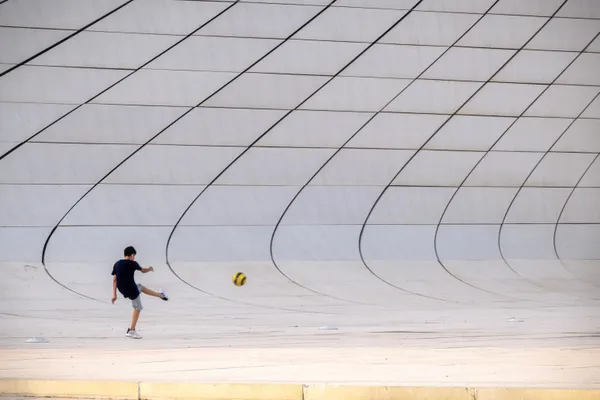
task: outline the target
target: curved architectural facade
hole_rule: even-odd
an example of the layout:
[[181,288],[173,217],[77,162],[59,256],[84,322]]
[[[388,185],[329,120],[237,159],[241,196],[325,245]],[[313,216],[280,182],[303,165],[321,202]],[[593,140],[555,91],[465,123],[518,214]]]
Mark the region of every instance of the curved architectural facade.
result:
[[[134,245],[143,264],[162,265],[164,276],[225,300],[241,296],[266,306],[270,295],[309,301],[389,304],[391,296],[406,301],[554,300],[592,294],[600,284],[600,6],[596,0],[494,1],[383,0],[197,1],[56,0],[38,3],[33,11],[25,0],[11,0],[0,5],[0,263],[42,263],[55,282],[82,296],[100,300],[103,290],[90,283],[109,282],[110,267],[127,245]],[[244,293],[229,284],[232,272],[245,270],[249,283]]]

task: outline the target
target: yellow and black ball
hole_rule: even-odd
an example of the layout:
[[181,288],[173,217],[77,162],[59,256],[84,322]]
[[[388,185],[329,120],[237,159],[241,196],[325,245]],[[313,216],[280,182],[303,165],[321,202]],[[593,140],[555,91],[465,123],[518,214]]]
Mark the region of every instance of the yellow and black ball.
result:
[[233,275],[232,280],[233,284],[237,286],[243,286],[246,282],[247,278],[245,274],[241,272],[237,272],[237,273]]

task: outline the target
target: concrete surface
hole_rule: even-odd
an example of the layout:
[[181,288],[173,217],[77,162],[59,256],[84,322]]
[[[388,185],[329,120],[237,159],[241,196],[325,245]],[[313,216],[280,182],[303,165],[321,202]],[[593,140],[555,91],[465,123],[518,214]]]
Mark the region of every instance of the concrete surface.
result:
[[[0,379],[49,380],[46,395],[92,395],[110,385],[64,387],[63,379],[134,382],[138,391],[178,382],[210,384],[293,384],[292,394],[327,398],[362,395],[358,389],[335,388],[335,384],[374,385],[364,396],[411,396],[395,386],[460,388],[447,395],[497,399],[556,396],[549,392],[503,392],[501,388],[600,389],[600,139],[600,3],[595,0],[538,1],[338,0],[284,1],[46,0],[33,13],[28,0],[0,1],[0,363]],[[154,265],[156,272],[136,278],[150,287],[167,289],[170,302],[146,298],[138,327],[144,339],[136,341],[124,338],[132,307],[123,297],[111,306],[111,268],[127,245],[135,245],[142,266]],[[249,282],[241,289],[231,284],[232,274],[245,271]],[[560,396],[585,396],[592,392],[562,392]],[[44,337],[48,343],[25,343],[31,337]]]

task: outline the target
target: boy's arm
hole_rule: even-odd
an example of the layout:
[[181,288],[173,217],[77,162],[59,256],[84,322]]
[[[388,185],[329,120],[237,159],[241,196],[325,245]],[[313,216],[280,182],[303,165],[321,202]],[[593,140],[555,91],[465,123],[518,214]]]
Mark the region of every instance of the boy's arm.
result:
[[143,273],[147,273],[153,271],[154,271],[154,270],[152,266],[151,266],[147,268],[142,268],[139,270]]
[[116,302],[117,296],[116,292],[117,286],[117,280],[116,275],[113,275],[113,290],[112,303],[114,304],[115,300]]

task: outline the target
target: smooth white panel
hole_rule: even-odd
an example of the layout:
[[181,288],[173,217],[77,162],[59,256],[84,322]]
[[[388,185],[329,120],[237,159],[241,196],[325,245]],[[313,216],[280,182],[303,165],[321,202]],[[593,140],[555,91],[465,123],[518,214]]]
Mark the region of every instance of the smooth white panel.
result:
[[367,113],[355,113],[320,111],[311,111],[297,110],[292,113],[260,140],[256,145],[271,146],[316,147],[339,147],[352,135],[359,130],[371,115]]
[[42,249],[47,236],[52,228],[48,227],[39,228],[31,227],[24,228],[18,227],[0,227],[0,262],[17,262],[21,263],[32,262],[39,262],[41,258]]
[[500,243],[504,257],[508,260],[513,259],[523,260],[524,259],[548,259],[556,259],[553,246],[554,225],[523,225],[505,224],[502,229]]
[[92,190],[70,213],[60,225],[133,226],[174,226],[180,216],[196,195],[202,190],[202,186],[148,185],[111,185],[101,184]]
[[359,111],[379,111],[396,95],[405,88],[410,81],[402,79],[352,78],[354,77],[336,77],[300,108],[307,109],[334,110]]
[[390,78],[415,78],[433,62],[436,58],[440,56],[445,49],[444,47],[407,46],[386,44],[377,44],[372,47],[340,74],[344,76],[381,77]]
[[567,66],[579,53],[573,52],[539,51],[537,50],[522,50],[499,72],[499,74],[492,79],[495,81],[534,83],[545,83],[550,84]]
[[543,155],[542,153],[502,152],[491,152],[486,154],[481,162],[473,171],[465,183],[466,186],[521,186],[529,174]]
[[558,83],[590,85],[600,85],[600,65],[600,54],[585,53],[580,55],[577,59],[561,76],[557,81]]
[[332,154],[334,150],[326,149],[260,148],[252,148],[245,154],[230,168],[220,177],[217,183],[222,184],[253,185],[303,185],[326,160]]
[[194,184],[198,185],[207,184],[239,154],[244,149],[228,147],[202,147],[151,145],[145,147],[129,159],[106,179],[105,183],[146,184]]
[[452,188],[418,187],[397,187],[391,186],[385,192],[377,204],[369,218],[368,223],[373,225],[408,224],[437,224],[449,200],[456,189]]
[[498,237],[499,225],[443,225],[439,227],[437,242],[438,255],[441,260],[491,260],[500,258],[498,247]]
[[570,19],[560,19],[553,19],[534,37],[532,41],[525,46],[526,49],[551,50],[582,51],[595,36],[600,28],[600,20]]
[[345,41],[372,42],[406,13],[406,11],[396,10],[363,9],[349,8],[333,8],[332,6],[306,27],[296,34],[295,38],[306,39],[336,40]]
[[[397,9],[408,10],[415,4],[414,0],[339,0],[333,4],[332,7],[349,7],[372,8],[380,8]],[[297,1],[295,0],[289,0],[292,1]]]
[[384,113],[379,113],[348,143],[348,147],[383,148],[418,149],[435,131],[446,119],[448,117],[444,115],[408,114]]
[[481,83],[471,82],[436,81],[422,80],[418,80],[413,83],[399,96],[384,109],[388,111],[428,113],[443,113],[450,114],[456,111],[481,85]]
[[295,194],[300,190],[300,186],[210,186],[194,203],[180,223],[181,226],[196,225],[267,225],[274,226]]
[[241,72],[280,43],[280,40],[266,39],[211,37],[192,36],[150,63],[146,68],[150,69],[193,70]]
[[172,107],[150,107],[86,104],[41,133],[32,141],[95,143],[111,143],[142,144],[158,133],[185,111],[181,109]]
[[456,195],[450,203],[442,221],[443,224],[490,224],[501,223],[510,203],[518,189],[516,188],[499,188],[463,187],[458,190]]
[[593,163],[581,181],[580,180],[579,186],[584,187],[600,187],[600,157],[598,157]]
[[413,44],[446,46],[450,46],[474,24],[479,17],[478,15],[464,14],[454,14],[423,12],[413,12],[381,39],[380,43]]
[[482,19],[467,35],[458,42],[457,46],[468,46],[518,49],[525,44],[546,21],[548,18],[536,17],[506,16],[501,15],[486,15]]
[[362,239],[362,250],[363,256],[367,262],[371,260],[435,260],[435,254],[433,246],[433,240],[436,227],[431,225],[427,226],[395,225],[366,225]]
[[360,260],[357,243],[360,229],[360,225],[340,225],[336,226],[324,225],[317,226],[281,226],[278,230],[274,240],[273,250],[274,258],[278,261],[310,261],[314,260],[325,261],[341,261]]
[[[5,63],[19,63],[59,41],[70,34],[72,32],[66,31],[44,30],[21,28],[14,28],[0,27],[0,62]],[[2,18],[0,13],[0,20]]]
[[383,187],[373,186],[333,186],[307,186],[294,202],[283,219],[282,225],[337,225],[362,224],[365,220],[367,214]]
[[577,119],[570,127],[562,137],[561,137],[553,148],[553,151],[596,152],[600,153],[600,120],[594,119]]
[[600,10],[598,7],[598,3],[594,0],[571,0],[559,11],[560,12],[556,15],[564,17],[592,18],[600,19]]
[[315,178],[310,185],[387,185],[396,173],[407,161],[414,152],[401,150],[349,149],[343,149],[331,160]]
[[126,1],[120,0],[108,0],[104,1],[86,0],[48,0],[41,2],[34,0],[11,0],[2,5],[2,9],[0,13],[0,25],[54,28],[71,29],[78,29],[86,25],[122,5]]
[[560,222],[563,223],[600,223],[600,188],[576,188],[568,202],[562,215]]
[[496,150],[523,151],[548,151],[557,138],[566,130],[572,119],[521,117],[516,122],[492,149]]
[[116,32],[131,32],[187,35],[204,24],[231,4],[218,2],[179,1],[161,0],[145,0],[141,2],[135,1],[109,17],[92,26],[89,30]]
[[7,103],[6,103],[0,103],[0,142],[20,142],[25,140],[68,112],[75,107],[70,105],[48,104]]
[[474,114],[495,115],[518,116],[530,105],[545,88],[545,86],[539,85],[496,83],[488,83],[461,109],[459,113],[466,114]]
[[67,211],[91,186],[75,185],[59,186],[61,185],[0,185],[0,226],[54,226]]
[[416,8],[420,10],[454,12],[475,13],[483,13],[487,11],[494,1],[495,0],[425,0]]
[[222,17],[215,20],[197,33],[203,35],[273,38],[278,38],[282,39],[287,37],[320,11],[322,7],[303,6],[272,4],[250,4],[241,2],[237,4],[229,10]]
[[123,249],[132,244],[138,253],[136,260],[143,264],[148,264],[165,261],[165,246],[171,227],[59,227],[52,237],[47,248],[46,263],[61,262],[79,262],[83,260],[93,260],[99,263],[106,263],[106,275],[110,278],[111,267],[114,262],[123,256]]
[[363,234],[362,241],[362,250],[363,256],[367,262],[371,260],[435,260],[435,253],[433,247],[433,238],[435,231],[435,226],[429,225],[418,226],[410,225],[367,225]]
[[235,77],[235,73],[215,72],[183,71],[141,70],[129,77],[94,100],[94,103],[133,104],[167,105],[174,106],[195,106]]
[[244,107],[288,109],[292,109],[297,106],[327,81],[327,77],[292,75],[244,74],[204,104],[207,106]]
[[292,40],[286,42],[280,47],[252,68],[250,72],[302,74],[334,75],[364,49],[367,45],[363,43],[349,43],[318,41]]
[[600,91],[600,87],[566,86],[556,86],[552,85],[531,107],[525,114],[527,116],[543,116],[566,117],[577,117],[590,103]]
[[571,191],[569,188],[532,188],[524,187],[518,194],[506,218],[506,223],[555,223],[558,219],[561,210]]
[[545,16],[550,17],[555,13],[564,0],[501,0],[490,11],[491,14],[515,14],[522,15]]
[[126,75],[130,71],[114,70],[103,70],[89,69],[22,66],[0,79],[0,101],[21,102],[79,104],[88,100]]
[[526,186],[560,186],[573,187],[590,164],[594,158],[593,154],[554,153],[548,153],[540,163],[526,183]]
[[231,145],[246,146],[251,143],[285,114],[285,111],[279,110],[226,109],[216,108],[196,108],[159,135],[152,143],[163,144],[204,145]]
[[176,229],[169,247],[169,259],[173,262],[219,262],[270,261],[269,246],[270,239],[273,228],[264,226],[239,226],[231,227],[227,226],[221,227],[217,226],[211,227],[189,227],[183,226]]
[[462,116],[457,115],[450,119],[433,138],[430,142],[426,144],[425,149],[446,149],[469,150],[480,150],[487,151],[493,144],[506,130],[516,118],[498,117]]
[[160,35],[126,34],[119,33],[91,32],[84,31],[53,49],[30,62],[30,64],[40,65],[112,68],[125,68],[134,69],[139,67],[166,49],[180,39],[179,37]]
[[477,48],[461,48],[453,47],[423,75],[423,78],[429,78],[455,80],[463,80],[486,81],[514,54],[514,50],[485,49]]
[[415,157],[404,169],[393,182],[394,185],[438,186],[458,186],[467,175],[472,168],[481,158],[486,153],[478,152],[429,151],[421,151]]
[[560,258],[566,260],[596,260],[600,259],[600,249],[597,238],[600,237],[600,224],[587,224],[583,225],[567,224],[559,224],[556,235],[556,245],[558,252]]
[[119,145],[91,145],[69,144],[50,144],[28,143],[0,161],[0,183],[21,183],[88,184],[97,182],[110,170],[137,148],[137,146]]

